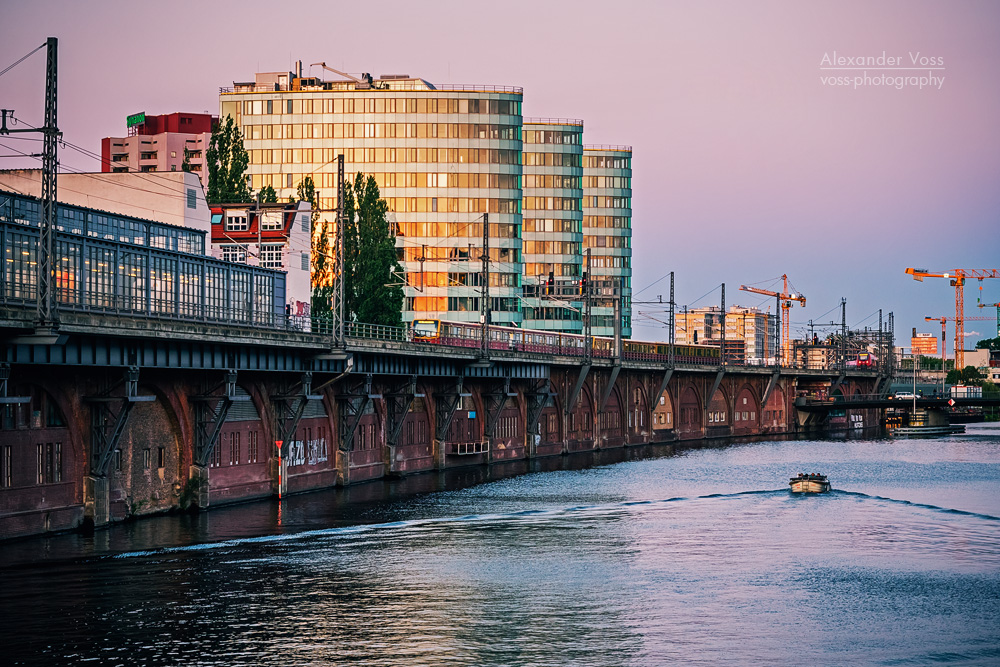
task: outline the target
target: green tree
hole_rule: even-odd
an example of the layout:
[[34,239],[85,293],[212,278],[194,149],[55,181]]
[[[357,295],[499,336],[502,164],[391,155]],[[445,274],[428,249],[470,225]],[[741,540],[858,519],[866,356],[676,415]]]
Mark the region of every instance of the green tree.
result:
[[392,326],[402,326],[403,289],[398,280],[402,270],[397,259],[395,244],[395,231],[390,225],[386,216],[389,207],[381,197],[375,178],[359,172],[354,181],[345,183],[345,218],[344,241],[345,273],[344,278],[345,318],[365,323]]
[[206,157],[208,169],[208,182],[207,199],[209,204],[222,203],[248,203],[252,201],[251,191],[247,182],[246,171],[249,164],[249,156],[244,146],[242,134],[231,116],[227,116],[225,120],[213,131]]
[[191,157],[189,149],[185,146],[183,150],[184,157],[182,163],[181,167],[183,172],[192,172],[190,161],[190,157]]
[[953,384],[960,384],[977,385],[985,378],[976,367],[968,364],[965,368],[960,370],[954,369],[949,372],[946,378],[946,383]]
[[271,185],[268,185],[262,188],[258,194],[259,201],[263,203],[277,203],[278,200],[276,192]]
[[976,343],[976,348],[979,349],[1000,350],[1000,336],[994,338],[981,340]]

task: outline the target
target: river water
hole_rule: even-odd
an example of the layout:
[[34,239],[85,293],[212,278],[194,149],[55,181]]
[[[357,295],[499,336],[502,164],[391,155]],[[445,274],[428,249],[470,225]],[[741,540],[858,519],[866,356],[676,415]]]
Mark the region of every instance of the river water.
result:
[[[652,447],[487,471],[481,469],[418,477],[213,510],[196,516],[159,517],[112,528],[90,537],[70,535],[0,545],[5,664],[184,665],[518,665],[807,664],[855,665],[1000,664],[1000,426],[970,425],[966,434],[934,439],[851,439],[762,441],[707,448]],[[791,496],[787,477],[802,471],[827,473],[835,490],[824,496]]]

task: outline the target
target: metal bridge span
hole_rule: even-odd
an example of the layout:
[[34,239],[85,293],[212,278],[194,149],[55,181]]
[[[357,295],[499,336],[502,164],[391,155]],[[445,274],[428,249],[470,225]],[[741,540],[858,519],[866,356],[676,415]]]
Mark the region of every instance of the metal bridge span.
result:
[[[199,507],[434,470],[651,443],[796,432],[806,424],[795,408],[796,397],[874,394],[889,385],[872,370],[837,371],[688,365],[634,358],[582,358],[516,350],[492,350],[486,362],[476,349],[410,342],[365,326],[349,328],[345,348],[332,350],[327,336],[300,331],[173,320],[103,312],[63,311],[57,331],[35,333],[29,304],[7,304],[0,312],[0,538],[106,523],[135,515],[191,506]],[[878,410],[860,405],[825,421],[837,427],[878,423]]]

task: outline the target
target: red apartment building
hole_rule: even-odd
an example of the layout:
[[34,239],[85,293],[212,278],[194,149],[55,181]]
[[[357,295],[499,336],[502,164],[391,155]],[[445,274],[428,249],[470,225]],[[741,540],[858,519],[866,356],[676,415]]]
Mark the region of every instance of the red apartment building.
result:
[[208,114],[178,113],[150,116],[138,114],[129,117],[127,123],[129,135],[124,137],[107,137],[102,140],[102,172],[147,172],[182,171],[186,150],[191,171],[199,175],[205,185],[205,158],[213,128],[218,124],[218,117]]

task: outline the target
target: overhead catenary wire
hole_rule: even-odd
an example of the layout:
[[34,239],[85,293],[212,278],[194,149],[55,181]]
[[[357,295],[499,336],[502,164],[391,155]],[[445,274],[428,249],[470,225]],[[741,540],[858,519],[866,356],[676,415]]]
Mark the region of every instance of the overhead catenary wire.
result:
[[48,43],[43,43],[10,65],[5,68],[0,72],[0,76],[2,76],[11,70],[36,52],[46,47]]

